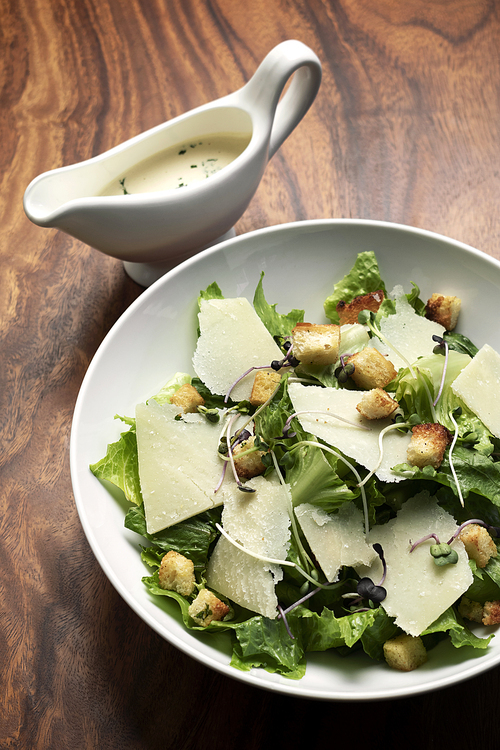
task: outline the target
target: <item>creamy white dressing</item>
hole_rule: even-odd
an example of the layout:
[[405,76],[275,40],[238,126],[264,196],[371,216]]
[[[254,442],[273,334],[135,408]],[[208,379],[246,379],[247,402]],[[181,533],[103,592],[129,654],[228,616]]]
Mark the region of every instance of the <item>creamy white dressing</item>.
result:
[[218,172],[233,161],[244,151],[250,140],[251,133],[220,133],[203,136],[171,146],[132,166],[107,185],[100,195],[106,196],[165,191],[185,187],[205,180]]

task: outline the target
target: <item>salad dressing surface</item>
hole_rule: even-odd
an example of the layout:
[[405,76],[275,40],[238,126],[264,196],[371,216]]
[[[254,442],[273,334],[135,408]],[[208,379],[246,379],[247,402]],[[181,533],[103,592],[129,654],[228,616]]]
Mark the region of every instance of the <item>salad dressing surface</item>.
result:
[[155,192],[182,188],[203,181],[217,173],[237,158],[245,150],[252,136],[248,133],[221,133],[202,136],[173,145],[134,165],[108,184],[100,195],[108,196]]

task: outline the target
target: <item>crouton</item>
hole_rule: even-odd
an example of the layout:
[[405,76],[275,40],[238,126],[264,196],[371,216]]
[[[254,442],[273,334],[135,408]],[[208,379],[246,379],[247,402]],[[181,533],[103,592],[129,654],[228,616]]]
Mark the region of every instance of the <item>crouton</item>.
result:
[[381,388],[375,388],[364,394],[356,408],[359,413],[365,418],[370,420],[387,418],[399,407],[398,402],[391,398],[388,393]]
[[159,584],[162,589],[175,591],[184,596],[190,596],[195,588],[195,583],[194,566],[192,561],[176,551],[170,550],[162,559],[159,571]]
[[261,458],[266,452],[255,450],[245,455],[239,455],[254,447],[255,437],[253,436],[235,446],[233,453],[233,458],[237,474],[242,479],[249,479],[264,473],[266,467],[263,463]]
[[382,290],[355,297],[349,304],[341,300],[337,305],[336,310],[339,316],[340,325],[358,323],[358,316],[361,311],[368,310],[371,312],[377,312],[384,299],[384,294]]
[[483,616],[483,605],[476,601],[471,600],[463,595],[460,601],[458,608],[459,614],[463,617],[474,622],[481,623]]
[[196,413],[199,406],[204,404],[204,399],[193,386],[189,384],[185,384],[178,389],[170,399],[171,403],[182,408],[184,413]]
[[475,524],[469,524],[460,531],[458,537],[463,543],[469,557],[473,559],[480,568],[484,568],[492,556],[497,558],[497,548],[492,538],[485,527]]
[[425,316],[429,319],[438,323],[449,331],[454,329],[456,325],[461,306],[461,299],[455,296],[442,295],[434,293],[427,302],[425,309]]
[[489,601],[485,602],[483,609],[483,614],[482,623],[485,625],[495,625],[500,624],[500,601]]
[[214,593],[205,588],[201,590],[188,609],[188,613],[193,620],[199,625],[205,627],[215,620],[221,620],[229,613],[229,606],[217,598]]
[[427,652],[420,637],[406,634],[402,634],[385,642],[383,646],[384,656],[387,663],[391,668],[406,672],[411,671],[424,664],[427,660]]
[[368,390],[376,388],[383,388],[392,380],[397,376],[397,372],[392,363],[376,349],[370,347],[366,347],[362,350],[354,354],[347,359],[347,362],[353,364],[355,369],[351,376],[356,385],[360,388]]
[[260,370],[256,373],[251,393],[249,400],[252,405],[259,406],[265,403],[272,395],[281,380],[281,375],[275,371]]
[[340,326],[333,324],[321,324],[299,323],[292,329],[293,352],[293,356],[302,363],[306,364],[326,366],[335,363],[338,358],[340,343]]
[[419,468],[429,465],[437,469],[442,462],[445,450],[451,440],[451,436],[448,430],[443,426],[437,423],[416,424],[412,429],[412,436],[407,451],[407,457],[408,463]]

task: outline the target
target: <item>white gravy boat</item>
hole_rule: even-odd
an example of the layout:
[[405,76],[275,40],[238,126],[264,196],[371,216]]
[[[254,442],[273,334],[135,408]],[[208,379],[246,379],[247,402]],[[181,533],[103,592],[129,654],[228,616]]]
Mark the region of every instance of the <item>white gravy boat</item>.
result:
[[[106,254],[122,260],[128,274],[141,285],[147,286],[176,264],[204,248],[235,235],[234,225],[245,211],[259,184],[267,163],[305,114],[314,100],[321,82],[321,64],[314,52],[299,41],[289,40],[278,45],[266,56],[249,82],[234,93],[199,107],[136,136],[104,153],[83,162],[46,172],[33,180],[24,194],[24,210],[31,221],[42,227],[56,227]],[[101,195],[110,182],[117,180],[134,166],[172,146],[211,135],[235,133],[248,136],[249,143],[237,157],[209,178],[181,188],[131,194]],[[290,85],[280,101],[284,86],[293,74]]]

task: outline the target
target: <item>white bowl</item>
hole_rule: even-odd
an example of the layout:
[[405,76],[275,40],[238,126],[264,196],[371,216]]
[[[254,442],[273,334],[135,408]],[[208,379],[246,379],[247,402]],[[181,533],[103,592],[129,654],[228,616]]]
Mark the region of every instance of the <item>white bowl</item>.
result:
[[399,673],[358,653],[343,659],[333,652],[308,654],[306,676],[297,682],[257,669],[244,674],[229,666],[231,636],[194,633],[183,628],[176,602],[152,600],[140,579],[149,572],[140,560],[139,548],[142,538],[124,528],[123,521],[127,503],[100,484],[87,467],[105,454],[107,444],[116,440],[125,427],[114,415],[133,415],[136,403],[153,395],[176,370],[192,372],[191,359],[196,339],[197,295],[215,280],[225,296],[247,296],[251,301],[262,270],[266,299],[281,312],[304,307],[307,321],[324,322],[323,301],[331,293],[334,284],[350,269],[359,251],[375,250],[387,289],[399,282],[409,289],[411,280],[419,285],[424,300],[434,292],[455,294],[463,300],[459,329],[479,346],[487,342],[500,351],[497,305],[500,293],[500,262],[468,246],[432,233],[395,224],[356,220],[319,220],[272,227],[231,239],[186,261],[156,282],[129,307],[104,340],[88,369],[75,408],[71,438],[71,473],[76,503],[85,534],[103,570],[121,595],[140,617],[169,642],[207,666],[246,683],[288,695],[333,700],[371,700],[401,697],[433,690],[470,678],[500,663],[500,639],[493,639],[489,648],[480,652],[468,648],[456,649],[445,641],[430,652],[428,663],[411,673]]

